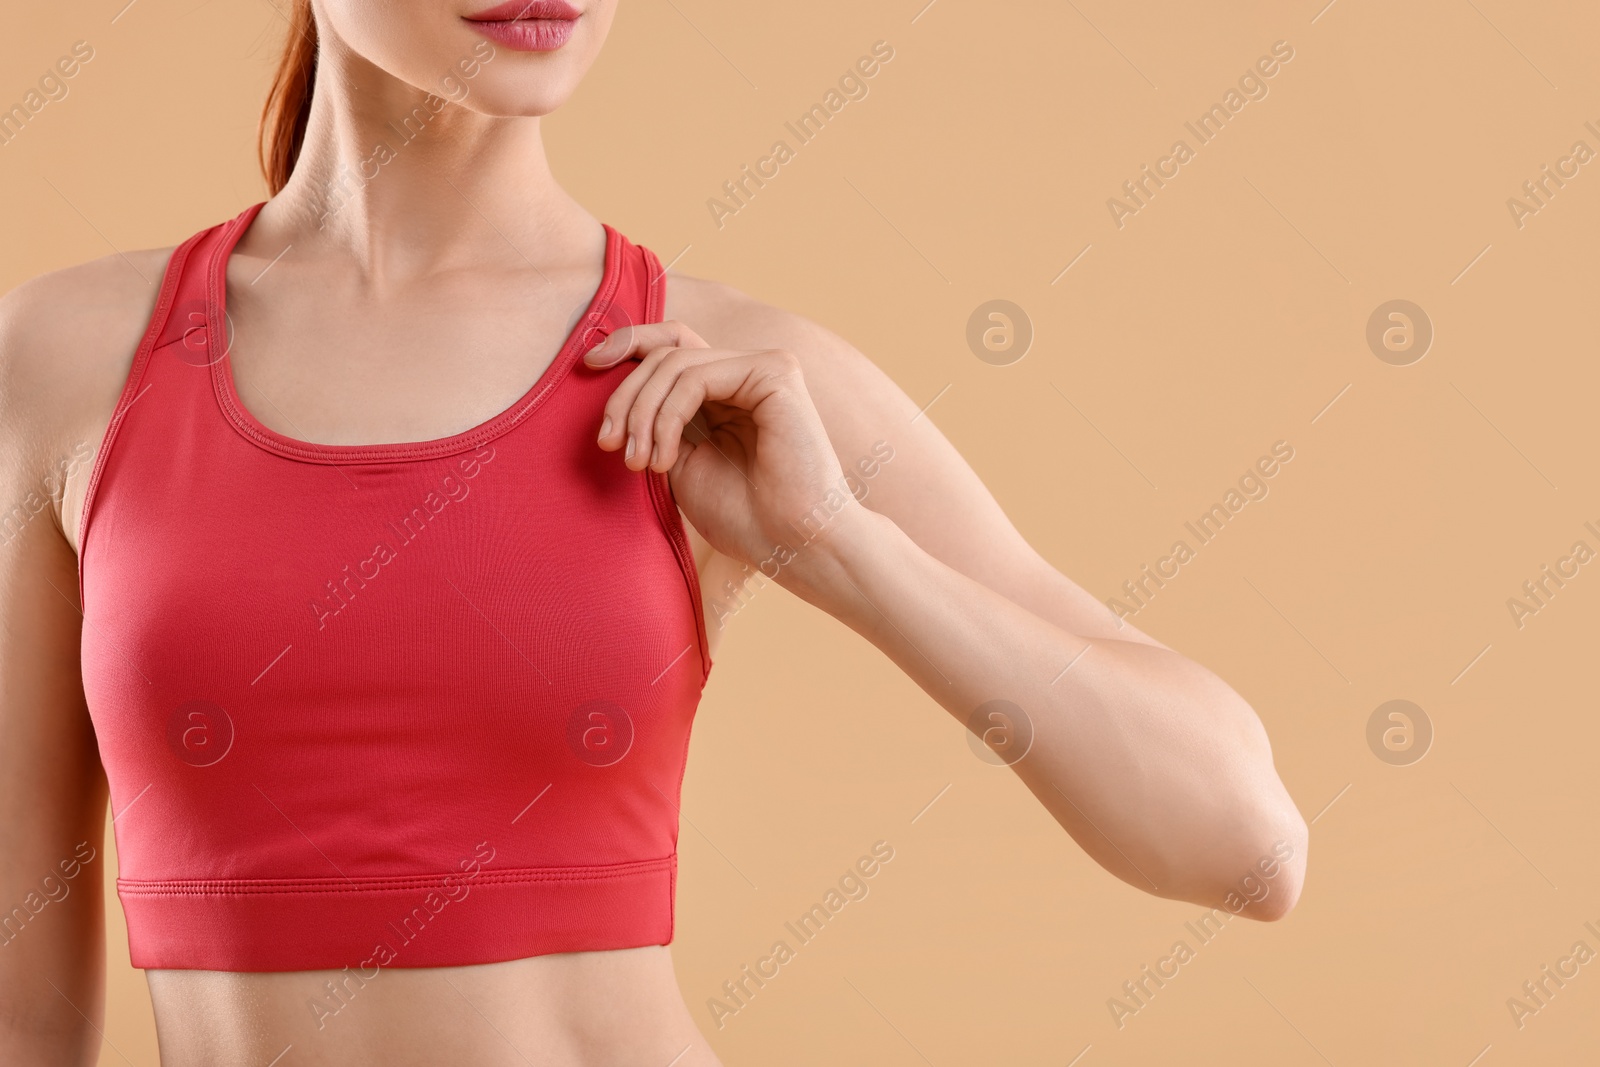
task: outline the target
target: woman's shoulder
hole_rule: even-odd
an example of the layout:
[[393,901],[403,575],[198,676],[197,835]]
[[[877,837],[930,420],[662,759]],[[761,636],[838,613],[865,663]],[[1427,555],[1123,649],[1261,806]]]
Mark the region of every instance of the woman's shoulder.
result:
[[802,315],[759,300],[726,283],[669,272],[664,317],[684,323],[713,347],[735,349],[783,349],[798,358],[806,378],[807,388],[832,433],[842,421],[861,421],[884,415],[915,413],[915,407],[889,377],[868,357],[842,336]]
[[59,493],[51,493],[49,502],[57,524],[70,543],[89,468],[105,434],[156,302],[172,247],[118,253],[34,277],[0,297],[0,478],[8,500],[56,482],[53,475],[67,461],[70,474]]
[[802,316],[759,300],[724,282],[668,271],[664,317],[687,325],[714,347],[743,349],[774,348],[795,349],[795,354],[804,357],[807,353],[849,347],[842,339]]
[[8,439],[22,434],[29,442],[46,448],[63,437],[83,436],[95,420],[108,422],[156,302],[165,268],[174,247],[116,253],[37,276],[0,296],[0,408]]

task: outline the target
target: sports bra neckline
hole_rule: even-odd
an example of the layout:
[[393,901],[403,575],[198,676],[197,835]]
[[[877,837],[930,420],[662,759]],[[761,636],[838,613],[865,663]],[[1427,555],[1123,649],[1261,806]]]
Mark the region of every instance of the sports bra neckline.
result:
[[621,234],[604,221],[605,240],[602,278],[582,314],[563,341],[554,358],[523,395],[506,408],[478,425],[448,436],[420,441],[350,444],[317,443],[293,438],[266,427],[245,407],[236,389],[229,352],[233,335],[226,311],[226,269],[232,252],[267,201],[262,201],[245,209],[225,226],[205,266],[205,316],[209,338],[227,338],[223,354],[209,364],[217,402],[231,425],[247,439],[263,449],[289,459],[332,464],[426,460],[472,450],[497,437],[527,418],[554,392],[587,346],[585,339],[608,328],[602,323],[615,295],[622,272]]

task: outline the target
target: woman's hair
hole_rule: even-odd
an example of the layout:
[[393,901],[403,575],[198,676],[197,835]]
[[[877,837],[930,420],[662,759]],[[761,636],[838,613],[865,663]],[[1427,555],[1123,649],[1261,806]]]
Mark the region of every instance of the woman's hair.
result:
[[302,145],[310,113],[316,65],[317,33],[310,0],[290,0],[289,29],[283,51],[262,113],[258,145],[258,158],[271,195],[276,195],[287,183]]

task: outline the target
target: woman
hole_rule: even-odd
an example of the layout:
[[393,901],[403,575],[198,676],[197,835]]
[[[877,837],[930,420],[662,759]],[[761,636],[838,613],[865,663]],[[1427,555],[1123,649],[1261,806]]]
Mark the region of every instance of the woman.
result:
[[[613,0],[532,0],[481,10],[470,0],[298,0],[263,130],[270,199],[171,248],[121,254],[33,280],[0,303],[3,491],[14,507],[0,554],[2,899],[19,899],[101,837],[109,788],[134,965],[146,967],[165,1064],[718,1064],[678,991],[670,958],[679,788],[689,726],[731,604],[771,580],[842,620],[875,645],[1011,767],[1067,832],[1105,869],[1142,890],[1271,921],[1293,908],[1304,876],[1307,830],[1275,772],[1265,732],[1249,706],[1217,677],[1126,624],[1031,550],[956,451],[893,383],[838,336],[719,284],[678,274],[582,209],[550,175],[537,118],[562,104],[596,56],[614,14]],[[103,939],[99,895],[80,891],[8,919],[0,969],[0,1056],[5,1062],[92,1063],[99,1047]]]

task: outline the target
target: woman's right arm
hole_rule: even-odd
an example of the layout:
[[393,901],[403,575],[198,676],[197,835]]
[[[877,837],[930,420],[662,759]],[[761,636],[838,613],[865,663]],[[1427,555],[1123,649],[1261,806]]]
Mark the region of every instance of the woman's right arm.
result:
[[156,294],[137,271],[99,261],[31,281],[0,299],[0,1063],[76,1067],[98,1061],[104,1006],[104,894],[107,787],[81,683],[77,556],[65,533],[77,511],[63,515],[63,498],[81,498],[92,459],[137,343],[139,306],[147,312]]

